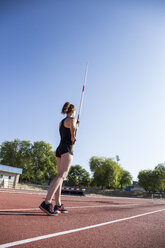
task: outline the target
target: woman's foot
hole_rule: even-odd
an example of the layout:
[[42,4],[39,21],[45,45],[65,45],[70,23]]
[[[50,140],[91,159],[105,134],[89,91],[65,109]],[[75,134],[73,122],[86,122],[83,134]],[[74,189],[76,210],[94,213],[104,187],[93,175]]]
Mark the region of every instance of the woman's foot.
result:
[[68,210],[64,208],[64,205],[63,204],[59,206],[57,205],[55,205],[54,210],[54,212],[61,213],[68,213]]
[[40,209],[49,215],[52,216],[58,215],[58,212],[55,211],[51,203],[50,204],[46,204],[44,200],[39,207]]

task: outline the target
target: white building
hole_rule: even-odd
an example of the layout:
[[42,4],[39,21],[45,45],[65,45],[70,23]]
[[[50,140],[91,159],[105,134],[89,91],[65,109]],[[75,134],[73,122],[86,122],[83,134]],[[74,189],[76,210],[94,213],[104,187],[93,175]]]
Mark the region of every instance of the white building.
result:
[[16,188],[17,184],[18,183],[20,174],[22,174],[22,170],[24,169],[9,166],[3,165],[0,164],[0,187],[7,188]]

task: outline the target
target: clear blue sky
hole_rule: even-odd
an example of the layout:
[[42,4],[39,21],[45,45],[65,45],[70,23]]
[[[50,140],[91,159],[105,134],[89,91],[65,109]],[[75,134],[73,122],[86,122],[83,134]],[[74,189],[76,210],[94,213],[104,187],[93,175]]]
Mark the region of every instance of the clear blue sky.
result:
[[79,107],[82,86],[84,77],[85,63],[89,61],[89,67],[83,107],[80,120],[81,124],[78,133],[73,164],[79,164],[89,171],[89,160],[91,156],[97,156],[114,157],[119,154],[121,166],[132,174],[135,180],[140,170],[145,169],[153,169],[157,164],[165,161],[165,116],[164,112],[165,102],[165,1],[157,0],[137,0],[133,1],[121,0],[114,1],[102,0],[1,0],[0,5],[0,143],[17,139],[33,141],[43,140],[50,143],[55,150],[59,142],[58,124],[63,117],[60,112],[65,101],[69,101]]

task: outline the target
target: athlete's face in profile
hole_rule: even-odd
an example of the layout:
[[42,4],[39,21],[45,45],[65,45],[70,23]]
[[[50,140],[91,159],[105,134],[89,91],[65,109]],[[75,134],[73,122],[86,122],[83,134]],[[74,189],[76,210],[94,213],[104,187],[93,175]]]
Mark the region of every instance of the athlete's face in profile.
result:
[[76,113],[76,109],[74,109],[73,112],[72,116],[75,117]]

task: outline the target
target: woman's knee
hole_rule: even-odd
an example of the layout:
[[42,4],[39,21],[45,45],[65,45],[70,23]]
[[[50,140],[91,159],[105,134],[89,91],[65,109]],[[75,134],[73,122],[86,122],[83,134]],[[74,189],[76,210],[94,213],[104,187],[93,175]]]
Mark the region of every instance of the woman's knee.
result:
[[68,173],[68,171],[62,171],[64,172],[60,172],[59,175],[60,178],[65,179],[67,177]]

